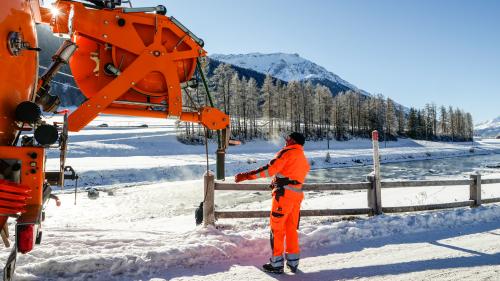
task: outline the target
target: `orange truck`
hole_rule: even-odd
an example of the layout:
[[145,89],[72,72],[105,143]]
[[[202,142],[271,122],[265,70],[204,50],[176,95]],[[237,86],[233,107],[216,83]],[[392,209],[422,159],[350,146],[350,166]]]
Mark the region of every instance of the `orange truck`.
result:
[[[0,9],[0,99],[0,230],[4,244],[9,245],[7,222],[8,217],[16,218],[15,231],[15,244],[4,269],[4,280],[12,280],[17,253],[27,253],[41,241],[41,227],[44,206],[50,197],[50,183],[63,184],[68,167],[64,166],[67,131],[80,131],[100,113],[161,118],[174,118],[182,121],[199,123],[208,129],[227,131],[230,121],[226,114],[211,106],[199,106],[193,111],[183,111],[182,92],[198,84],[193,75],[206,53],[203,47],[203,41],[173,17],[167,17],[165,6],[145,7],[133,7],[121,4],[121,0],[55,0],[51,8],[42,7],[38,0],[3,0]],[[69,64],[76,83],[86,98],[85,102],[68,116],[66,112],[63,124],[48,124],[41,120],[41,112],[57,112],[60,99],[50,93],[50,82],[64,64]],[[38,47],[35,24],[48,24],[55,35],[67,38],[52,58],[53,62],[42,75],[38,75],[38,54],[42,51]],[[61,166],[59,171],[50,172],[45,169],[45,153],[48,147],[59,147],[61,151]],[[224,151],[226,141],[219,141],[218,158]],[[33,136],[20,137],[22,131],[33,131]]]

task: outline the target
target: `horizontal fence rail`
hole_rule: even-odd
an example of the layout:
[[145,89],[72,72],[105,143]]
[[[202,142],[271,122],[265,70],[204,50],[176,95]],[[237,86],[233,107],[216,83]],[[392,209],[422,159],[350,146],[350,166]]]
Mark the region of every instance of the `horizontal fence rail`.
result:
[[[334,209],[312,210],[301,210],[300,213],[301,216],[323,216],[356,215],[368,215],[372,209],[366,208],[358,208],[356,209]],[[268,217],[271,211],[229,211],[219,212],[215,211],[215,219],[222,218],[255,218]]]
[[[329,191],[352,190],[358,190],[369,189],[371,188],[371,184],[367,182],[356,182],[354,183],[332,183],[310,184],[304,184],[302,188],[303,191]],[[268,184],[243,184],[223,183],[215,182],[214,190],[220,190],[243,191],[267,191],[271,190],[270,185]]]
[[491,184],[500,183],[500,178],[498,179],[482,179],[481,184]]
[[[427,180],[387,181],[381,181],[380,187],[386,189],[416,187],[449,186],[455,186],[460,187],[469,186],[470,190],[470,200],[458,202],[431,204],[425,205],[384,207],[373,205],[377,202],[376,198],[369,199],[375,194],[376,182],[373,175],[367,177],[368,182],[336,183],[324,183],[304,184],[303,189],[305,192],[310,191],[344,191],[367,190],[369,204],[369,208],[336,209],[301,210],[300,214],[304,217],[309,216],[339,216],[362,215],[376,215],[375,208],[380,208],[381,213],[397,213],[436,210],[463,207],[476,207],[482,204],[500,202],[500,197],[496,198],[489,198],[481,199],[481,185],[500,183],[500,179],[481,179],[481,175],[471,175],[469,179]],[[206,192],[212,193],[205,196],[213,201],[215,197],[214,191],[271,191],[269,184],[240,184],[219,182],[215,182],[213,175],[209,174],[205,176],[205,184]],[[242,218],[263,218],[269,216],[269,211],[238,210],[236,211],[215,211],[214,204],[206,201],[204,210],[209,211],[204,217],[209,224],[214,224],[216,219]]]
[[434,210],[451,208],[466,207],[471,207],[475,204],[473,200],[468,200],[468,201],[448,203],[433,204],[425,205],[408,206],[388,207],[383,207],[382,209],[384,213],[393,213],[410,212],[421,211]]
[[412,187],[435,186],[454,186],[469,185],[473,183],[473,180],[469,179],[465,179],[461,180],[419,180],[397,181],[381,181],[382,188],[393,188]]
[[482,199],[482,203],[488,204],[489,203],[496,203],[500,202],[500,197],[495,197],[497,198],[490,198]]

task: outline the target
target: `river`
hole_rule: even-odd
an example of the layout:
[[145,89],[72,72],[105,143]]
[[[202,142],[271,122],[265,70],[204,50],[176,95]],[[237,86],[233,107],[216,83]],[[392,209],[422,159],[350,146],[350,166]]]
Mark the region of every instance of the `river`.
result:
[[[491,154],[489,155],[482,155],[450,158],[412,161],[392,163],[382,163],[381,168],[381,175],[383,179],[396,179],[419,180],[440,177],[451,177],[456,178],[462,176],[467,178],[469,173],[479,172],[483,175],[487,175],[493,173],[500,173],[500,154]],[[348,182],[365,181],[367,176],[373,169],[372,165],[360,166],[345,168],[322,169],[312,170],[307,178],[307,182],[311,183],[316,182]]]

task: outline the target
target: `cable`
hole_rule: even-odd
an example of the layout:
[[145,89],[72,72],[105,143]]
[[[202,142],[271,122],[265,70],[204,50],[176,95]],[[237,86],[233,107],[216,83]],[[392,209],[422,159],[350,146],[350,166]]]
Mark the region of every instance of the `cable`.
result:
[[[66,76],[69,77],[74,78],[74,76],[70,74],[68,74],[64,72],[58,71],[57,74],[60,75]],[[39,68],[44,69],[48,69],[48,67],[40,65],[39,64]]]
[[199,106],[195,103],[193,99],[186,88],[184,89],[183,89],[186,95],[193,106],[196,110],[199,110]]
[[215,107],[211,96],[209,90],[208,85],[206,81],[205,76],[201,67],[201,64],[199,58],[197,58],[197,64],[198,70],[202,79],[202,81],[208,97],[209,98],[209,102],[211,107]]
[[55,83],[60,85],[69,87],[75,89],[80,90],[80,88],[72,86],[72,85],[67,84],[56,81],[52,80],[54,81],[51,81],[51,83]]

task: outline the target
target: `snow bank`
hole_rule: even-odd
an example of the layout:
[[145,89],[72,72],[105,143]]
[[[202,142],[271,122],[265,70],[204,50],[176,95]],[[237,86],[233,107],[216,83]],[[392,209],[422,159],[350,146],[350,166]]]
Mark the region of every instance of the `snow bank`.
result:
[[422,213],[395,215],[381,215],[366,220],[344,221],[327,225],[316,226],[312,225],[306,226],[301,229],[303,247],[307,249],[312,249],[344,243],[350,243],[355,241],[366,240],[396,235],[413,234],[427,231],[457,228],[466,225],[481,224],[494,221],[500,221],[500,205],[488,205],[473,209],[464,208],[453,210],[437,211]]

